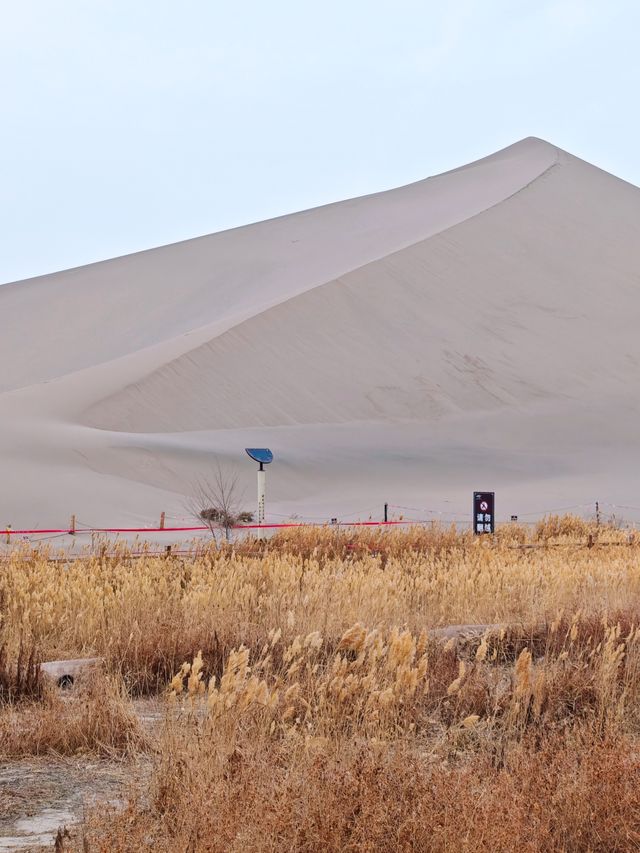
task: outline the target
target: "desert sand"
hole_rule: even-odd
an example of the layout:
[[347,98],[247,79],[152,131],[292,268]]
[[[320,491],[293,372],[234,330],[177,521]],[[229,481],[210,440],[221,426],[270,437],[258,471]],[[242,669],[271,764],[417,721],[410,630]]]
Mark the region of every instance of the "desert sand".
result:
[[239,474],[249,509],[255,502],[255,466],[244,453],[245,446],[269,446],[276,456],[268,475],[267,520],[380,517],[385,500],[408,518],[469,518],[472,490],[495,490],[498,517],[532,519],[559,506],[589,513],[594,501],[628,519],[640,518],[638,388],[640,368],[640,190],[541,140],[530,137],[480,161],[411,185],[75,269],[0,286],[0,467],[0,527],[64,527],[73,512],[83,524],[96,527],[154,525],[165,510],[168,524],[190,521],[184,502],[198,479],[207,479],[216,458]]

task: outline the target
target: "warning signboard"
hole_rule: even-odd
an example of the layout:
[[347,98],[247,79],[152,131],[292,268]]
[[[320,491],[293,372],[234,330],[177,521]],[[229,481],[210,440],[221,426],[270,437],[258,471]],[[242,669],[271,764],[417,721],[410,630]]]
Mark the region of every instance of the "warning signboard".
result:
[[478,535],[488,533],[494,533],[495,525],[495,492],[474,492],[473,497],[473,525],[474,533]]

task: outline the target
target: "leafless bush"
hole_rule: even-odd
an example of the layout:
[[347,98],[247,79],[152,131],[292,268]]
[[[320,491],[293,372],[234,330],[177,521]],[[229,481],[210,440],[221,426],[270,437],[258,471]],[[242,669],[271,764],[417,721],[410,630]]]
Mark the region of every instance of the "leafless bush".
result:
[[225,541],[230,542],[233,528],[239,524],[253,522],[253,514],[242,509],[244,494],[239,487],[237,474],[224,468],[217,460],[210,477],[199,481],[194,488],[194,496],[189,500],[188,508],[193,516],[208,526],[215,540],[219,534],[223,534]]

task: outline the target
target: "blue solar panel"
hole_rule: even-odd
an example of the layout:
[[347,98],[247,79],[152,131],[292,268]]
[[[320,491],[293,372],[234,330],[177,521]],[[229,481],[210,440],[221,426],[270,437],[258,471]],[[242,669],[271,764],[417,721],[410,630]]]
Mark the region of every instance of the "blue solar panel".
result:
[[255,461],[264,464],[270,464],[273,460],[273,455],[272,451],[266,448],[246,448],[247,454]]

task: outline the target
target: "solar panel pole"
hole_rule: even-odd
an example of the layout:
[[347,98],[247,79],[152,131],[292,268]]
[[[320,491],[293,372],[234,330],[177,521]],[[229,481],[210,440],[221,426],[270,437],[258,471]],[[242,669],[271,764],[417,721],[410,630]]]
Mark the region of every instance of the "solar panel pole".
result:
[[257,485],[258,507],[258,514],[257,519],[259,525],[263,525],[265,517],[266,475],[262,462],[261,462],[257,475]]
[[246,453],[255,461],[259,463],[257,486],[258,508],[257,521],[260,526],[264,524],[265,518],[266,472],[265,474],[264,465],[269,464],[273,461],[273,453],[267,448],[245,448]]

